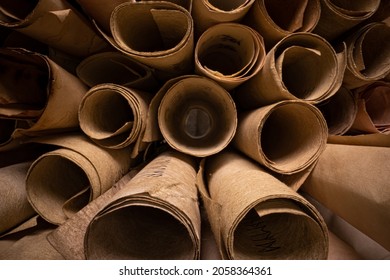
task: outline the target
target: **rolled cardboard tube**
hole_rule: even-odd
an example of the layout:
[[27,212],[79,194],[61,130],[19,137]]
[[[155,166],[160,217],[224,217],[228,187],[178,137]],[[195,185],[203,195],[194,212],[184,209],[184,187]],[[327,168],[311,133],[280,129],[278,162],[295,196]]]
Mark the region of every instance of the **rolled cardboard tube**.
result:
[[301,196],[265,171],[257,164],[233,151],[225,151],[206,159],[203,178],[201,169],[198,175],[198,185],[214,235],[224,259],[326,259],[328,252],[328,234],[326,225],[317,210]]
[[85,254],[87,259],[198,259],[200,255],[200,215],[198,205],[197,189],[195,185],[197,163],[192,157],[173,151],[169,151],[158,156],[140,171],[130,182],[114,195],[92,220],[87,229],[85,237]]
[[181,80],[172,85],[163,97],[158,110],[158,121],[161,132],[164,138],[171,147],[181,152],[198,157],[205,157],[217,153],[226,147],[233,138],[236,130],[237,122],[237,114],[235,105],[233,100],[228,92],[215,82],[205,77],[193,76]]
[[320,111],[314,106],[302,101],[282,101],[271,105],[265,106],[255,110],[241,113],[239,116],[237,131],[233,140],[233,145],[245,154],[268,168],[278,173],[287,174],[291,174],[299,172],[305,169],[316,161],[324,149],[327,138],[327,128],[326,123]]

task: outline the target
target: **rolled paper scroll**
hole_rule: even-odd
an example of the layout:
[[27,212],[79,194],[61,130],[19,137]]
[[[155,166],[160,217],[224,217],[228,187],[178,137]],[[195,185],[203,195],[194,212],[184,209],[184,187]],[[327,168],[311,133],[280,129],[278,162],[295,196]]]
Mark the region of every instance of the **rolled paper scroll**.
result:
[[210,27],[219,23],[232,22],[237,22],[241,21],[251,8],[255,0],[234,0],[230,1],[218,0],[194,0],[193,3],[192,15],[195,23],[196,37],[198,37],[206,30]]
[[381,1],[379,0],[357,0],[353,1],[333,0],[320,0],[321,4],[321,16],[313,32],[325,38],[330,41],[332,41],[338,38],[358,24],[370,18],[377,11]]
[[198,184],[215,238],[224,259],[326,259],[328,254],[328,234],[326,226],[322,218],[316,209],[307,200],[262,169],[259,165],[236,153],[230,151],[226,151],[206,159],[204,170],[204,178],[200,177],[203,172],[199,172]]
[[150,91],[155,91],[158,87],[158,83],[154,76],[152,69],[127,56],[127,55],[117,52],[104,52],[92,55],[86,58],[77,66],[76,71],[77,75],[84,83],[90,87],[93,87],[100,84],[111,83],[120,85],[135,89]]
[[195,184],[197,168],[196,162],[192,157],[173,151],[169,151],[160,155],[141,170],[130,182],[114,195],[108,203],[94,218],[89,225],[85,237],[85,253],[87,259],[198,259],[200,255],[200,215],[198,205],[197,189]]
[[248,156],[270,169],[278,173],[287,174],[293,174],[304,170],[317,160],[325,147],[327,136],[327,128],[326,123],[320,111],[314,106],[302,101],[282,101],[271,105],[265,106],[255,110],[241,113],[239,116],[237,131],[233,140],[234,146]]
[[389,162],[390,158],[390,149],[387,147],[380,147],[351,145],[327,144],[327,147],[320,157],[316,166],[302,187],[302,190],[308,194],[324,206],[353,226],[368,236],[376,241],[388,250],[390,250],[390,230],[388,226],[390,221],[390,211],[389,207],[390,191],[388,187],[390,168]]
[[34,209],[46,220],[54,224],[61,224],[85,206],[90,201],[98,197],[114,185],[123,175],[127,173],[133,162],[130,158],[129,150],[110,150],[104,149],[90,142],[88,138],[82,135],[74,134],[68,135],[58,135],[44,138],[36,139],[40,143],[48,144],[58,146],[58,149],[52,151],[44,154],[34,161],[30,168],[26,177],[26,186],[28,198]]
[[344,86],[350,89],[354,89],[371,83],[384,78],[390,74],[390,26],[389,26],[382,22],[375,22],[364,26],[353,33],[350,37],[346,39],[347,47],[347,65],[344,77]]
[[237,122],[237,114],[235,105],[233,100],[228,92],[215,82],[205,77],[195,76],[180,80],[170,87],[162,99],[158,111],[158,123],[162,134],[164,138],[171,147],[181,152],[198,157],[205,157],[217,153],[226,147],[232,140],[236,130]]
[[264,38],[266,49],[269,50],[279,41],[283,38],[293,33],[300,32],[309,32],[313,30],[317,24],[319,20],[321,12],[321,8],[319,0],[295,0],[291,1],[277,0],[256,0],[246,17],[244,22],[259,32]]
[[221,23],[206,30],[202,35],[197,42],[195,50],[195,70],[198,74],[206,76],[214,80],[226,89],[231,90],[240,85],[251,78],[259,72],[264,63],[265,55],[264,43],[262,37],[254,30],[248,26],[236,23]]
[[236,95],[237,102],[241,107],[251,109],[270,104],[283,100],[295,100],[300,99],[315,104],[323,101],[329,98],[337,92],[343,81],[343,77],[346,66],[345,46],[338,52],[324,39],[317,35],[309,33],[294,33],[284,38],[275,45],[267,54],[264,65],[260,72],[240,87]]
[[144,150],[142,138],[145,131],[148,108],[152,96],[148,93],[113,84],[102,84],[94,87],[89,90],[84,97],[80,105],[79,116],[80,126],[84,133],[92,139],[96,143],[104,147],[118,149],[126,147],[134,143],[133,147],[132,157],[135,158],[140,151]]
[[95,31],[92,24],[89,24],[87,20],[73,7],[67,1],[61,0],[31,0],[13,1],[8,0],[2,2],[0,10],[0,25],[20,32],[48,45],[73,55],[80,56],[84,56],[101,51],[110,47]]

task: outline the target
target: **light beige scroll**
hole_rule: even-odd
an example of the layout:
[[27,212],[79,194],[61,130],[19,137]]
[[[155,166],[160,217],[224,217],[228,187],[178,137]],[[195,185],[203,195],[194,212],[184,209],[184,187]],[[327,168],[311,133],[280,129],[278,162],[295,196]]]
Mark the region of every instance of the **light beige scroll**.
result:
[[195,183],[196,179],[197,165],[195,158],[174,151],[170,151],[160,155],[146,166],[125,186],[110,199],[107,204],[93,219],[88,227],[85,238],[85,254],[87,259],[194,259],[198,259],[200,255],[200,217],[197,190]]
[[192,76],[180,80],[171,86],[164,95],[159,106],[158,113],[158,122],[160,130],[164,138],[171,147],[181,152],[198,157],[205,157],[217,153],[226,147],[232,140],[236,130],[237,122],[237,114],[235,105],[233,99],[227,91],[211,79],[199,76]]
[[230,22],[237,22],[241,21],[251,8],[255,0],[234,0],[230,1],[218,0],[194,0],[193,3],[192,15],[194,19],[196,33],[196,37],[199,37],[204,31],[210,27],[219,23]]
[[271,105],[265,106],[255,110],[240,113],[237,130],[233,141],[233,145],[245,154],[268,168],[278,173],[287,174],[293,174],[304,170],[317,160],[324,149],[327,138],[327,128],[326,123],[320,111],[314,106],[302,101],[283,101]]
[[371,17],[377,11],[381,1],[379,0],[356,0],[352,1],[338,0],[320,0],[321,4],[321,15],[317,25],[313,32],[322,36],[328,40],[332,41],[340,37],[355,26]]
[[110,150],[104,149],[92,143],[86,136],[75,134],[63,135],[59,134],[54,136],[33,140],[46,144],[57,146],[59,148],[44,154],[34,161],[30,168],[26,177],[26,186],[28,198],[34,209],[46,220],[54,224],[60,224],[80,210],[90,201],[96,198],[113,186],[115,182],[128,172],[133,162],[130,158],[130,151],[125,149],[119,150]]
[[350,37],[346,39],[347,45],[347,66],[343,82],[345,86],[350,89],[354,89],[384,78],[390,74],[390,26],[389,26],[382,22],[375,22],[366,25],[355,31]]
[[0,10],[0,25],[10,28],[27,35],[37,40],[68,53],[77,56],[84,56],[104,50],[109,46],[95,31],[90,23],[73,7],[65,0],[31,0],[12,1],[8,0],[2,2]]
[[248,26],[236,23],[221,23],[206,30],[201,36],[197,42],[195,49],[195,72],[199,74],[213,79],[227,90],[231,90],[235,88],[251,78],[259,72],[264,63],[265,57],[265,51],[263,39],[257,32]]
[[240,87],[236,95],[237,103],[244,108],[254,108],[288,99],[295,100],[299,99],[315,104],[323,101],[329,98],[337,92],[342,83],[346,66],[346,53],[345,46],[341,46],[337,51],[324,39],[317,35],[309,33],[294,33],[284,38],[275,45],[267,54],[264,66],[258,74]]
[[226,151],[207,159],[204,168],[204,178],[202,178],[202,169],[199,173],[198,185],[216,241],[224,259],[326,259],[328,254],[328,234],[326,226],[322,218],[316,209],[307,200],[262,169],[259,165],[251,161],[246,157],[230,151]]
[[317,24],[319,20],[321,12],[321,8],[319,0],[294,0],[290,1],[278,0],[256,0],[244,21],[248,25],[252,27],[262,35],[264,39],[267,51],[271,49],[275,44],[283,38],[293,33],[302,32],[311,32]]
[[77,75],[84,83],[90,87],[93,87],[100,84],[111,83],[125,86],[131,88],[152,92],[158,88],[158,83],[154,76],[152,69],[127,56],[119,52],[104,52],[92,55],[86,58],[78,64],[76,71]]
[[328,144],[326,148],[313,171],[302,187],[303,190],[320,203],[350,224],[368,236],[376,241],[388,250],[390,249],[390,230],[389,226],[390,220],[390,194],[389,183],[390,165],[388,164],[390,160],[390,149],[387,147],[381,147],[350,145]]
[[358,134],[373,133],[379,133],[390,134],[390,82],[378,81],[358,89],[354,92],[358,95],[358,110],[357,115],[351,128],[352,131]]
[[79,110],[79,116],[80,126],[83,132],[99,145],[107,148],[118,149],[126,147],[133,144],[131,157],[135,158],[146,147],[142,142],[142,138],[145,132],[148,109],[149,104],[152,97],[149,93],[132,89],[122,86],[114,84],[100,84],[90,89],[83,98]]

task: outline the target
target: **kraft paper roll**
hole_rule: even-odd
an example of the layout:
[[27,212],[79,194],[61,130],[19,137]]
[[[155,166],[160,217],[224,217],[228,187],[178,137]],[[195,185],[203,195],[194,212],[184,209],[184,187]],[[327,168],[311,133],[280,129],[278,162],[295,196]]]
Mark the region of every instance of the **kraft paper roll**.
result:
[[389,26],[382,22],[375,22],[366,25],[354,32],[350,37],[346,39],[347,47],[347,65],[343,82],[345,86],[350,89],[354,89],[384,78],[390,74],[390,26]]
[[326,148],[313,171],[302,187],[303,190],[320,203],[350,224],[368,236],[376,241],[388,250],[390,249],[390,231],[388,225],[390,221],[389,201],[390,197],[390,192],[388,186],[390,170],[389,171],[390,149],[387,147],[381,147],[350,145],[328,144]]
[[345,46],[341,46],[337,51],[324,39],[317,35],[309,33],[294,33],[284,38],[275,45],[267,54],[264,65],[260,72],[240,87],[236,95],[237,102],[241,107],[251,109],[270,104],[283,100],[303,100],[315,104],[323,101],[329,98],[336,93],[342,84],[346,65],[346,53]]
[[81,209],[89,202],[95,199],[114,185],[123,175],[127,173],[133,163],[131,159],[129,150],[110,150],[104,149],[92,143],[88,138],[83,135],[73,134],[67,135],[58,135],[34,140],[41,143],[58,146],[58,149],[52,151],[44,154],[34,161],[30,168],[26,177],[26,185],[28,200],[36,211],[47,221],[54,224],[61,224]]
[[79,116],[80,126],[83,132],[99,145],[108,148],[119,149],[134,144],[132,148],[132,157],[134,158],[145,148],[142,142],[142,138],[145,131],[148,108],[152,96],[148,93],[113,84],[101,84],[90,89],[83,98],[79,110]]
[[197,168],[196,161],[189,156],[173,151],[161,154],[146,166],[124,187],[113,196],[108,203],[94,218],[89,225],[85,237],[85,253],[87,259],[198,259],[200,255],[200,215],[198,205],[197,189],[195,185]]
[[320,0],[321,4],[321,15],[317,25],[313,32],[331,41],[338,38],[358,24],[370,18],[377,11],[381,1],[379,0],[357,0],[353,1],[331,0]]
[[205,157],[217,153],[226,147],[232,140],[236,130],[237,122],[237,114],[235,105],[233,100],[228,92],[215,82],[205,77],[195,76],[182,79],[171,86],[162,99],[158,111],[158,123],[162,134],[164,138],[171,147],[181,152],[198,157]]
[[278,173],[287,174],[293,174],[304,170],[316,161],[324,149],[327,138],[327,128],[326,123],[320,111],[314,106],[302,101],[283,101],[271,105],[265,106],[255,110],[244,112],[239,114],[239,118],[237,131],[233,140],[233,145],[245,154],[268,168]]
[[48,45],[73,55],[80,56],[84,56],[104,50],[109,46],[94,30],[92,24],[89,23],[67,1],[61,0],[38,0],[30,1],[24,0],[22,1],[2,1],[2,6],[0,10],[0,25],[20,32]]
[[235,88],[251,78],[259,72],[264,63],[265,57],[265,51],[263,39],[257,32],[248,26],[236,23],[221,23],[206,30],[201,36],[197,42],[195,49],[195,72],[199,74],[213,79],[227,90],[231,90]]
[[259,32],[264,38],[266,49],[269,50],[283,38],[293,33],[302,32],[311,32],[315,27],[320,19],[321,7],[319,0],[296,0],[292,1],[276,0],[256,0],[246,17],[244,22]]
[[210,223],[216,240],[224,259],[326,259],[328,254],[328,234],[326,225],[317,210],[303,197],[266,172],[258,165],[237,153],[226,151],[206,159],[203,179],[201,170],[198,175],[198,186],[203,199]]

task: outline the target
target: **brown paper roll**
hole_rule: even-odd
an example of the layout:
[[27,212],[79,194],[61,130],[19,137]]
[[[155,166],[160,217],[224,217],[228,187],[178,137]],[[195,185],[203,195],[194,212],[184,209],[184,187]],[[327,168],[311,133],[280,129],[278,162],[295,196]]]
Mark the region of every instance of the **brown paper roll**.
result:
[[22,1],[3,1],[0,11],[0,25],[10,28],[27,35],[37,40],[68,53],[78,56],[84,56],[101,51],[107,48],[108,44],[98,35],[90,24],[66,1],[62,0],[38,0],[30,1],[24,0]]
[[317,25],[313,32],[318,34],[331,41],[339,37],[352,28],[365,20],[369,19],[377,11],[381,0],[357,0],[353,1],[331,0],[321,0],[321,15]]
[[268,53],[266,57],[264,66],[258,74],[240,87],[236,97],[238,104],[242,107],[251,109],[270,104],[283,100],[295,100],[299,99],[315,104],[323,101],[334,95],[341,86],[346,65],[346,60],[345,47],[338,52],[324,39],[317,35],[309,33],[294,33],[284,38],[275,45]]
[[301,196],[263,170],[256,164],[237,153],[229,152],[223,152],[206,160],[205,171],[205,182],[200,177],[198,184],[214,234],[224,259],[326,259],[328,252],[328,234],[326,226],[322,218],[315,208]]
[[60,148],[44,154],[34,161],[29,170],[26,179],[26,186],[28,198],[34,209],[46,220],[54,224],[60,224],[73,215],[90,201],[95,199],[106,191],[128,171],[132,163],[128,150],[106,150],[91,143],[84,135],[60,135],[34,140],[43,143],[58,146]]
[[161,132],[168,144],[173,148],[181,152],[198,157],[205,157],[217,153],[226,147],[230,142],[234,136],[237,124],[237,117],[236,108],[233,100],[228,92],[215,82],[205,77],[193,76],[180,80],[170,87],[161,101],[158,112],[158,121]]
[[221,23],[206,30],[202,35],[197,42],[195,50],[195,71],[199,74],[213,79],[227,90],[231,90],[240,85],[251,78],[259,72],[264,63],[265,57],[265,52],[263,39],[256,31],[249,27],[238,23]]
[[283,38],[293,33],[300,32],[309,32],[313,30],[317,24],[319,20],[321,12],[321,8],[319,0],[296,0],[292,1],[276,0],[256,0],[253,6],[246,17],[244,22],[259,32],[264,38],[266,49],[269,50]]
[[232,144],[248,156],[270,169],[278,173],[287,174],[292,174],[302,171],[310,166],[320,155],[325,147],[327,136],[327,128],[326,123],[320,111],[314,106],[302,101],[284,101],[260,108],[256,110],[240,113],[237,131]]
[[390,149],[386,147],[377,147],[349,145],[328,144],[325,150],[321,156],[314,170],[304,184],[302,189],[316,200],[362,232],[376,241],[388,250],[390,249],[390,231],[388,226],[390,221],[390,211],[389,207],[390,191],[388,187],[389,177],[390,171],[388,163],[390,159]]
[[145,130],[148,107],[152,96],[148,93],[113,84],[102,84],[94,87],[89,90],[84,97],[80,105],[79,116],[80,126],[84,133],[99,145],[104,147],[118,149],[126,147],[134,143],[133,147],[132,157],[134,158],[145,148],[142,139]]
[[195,185],[196,172],[197,164],[191,157],[175,152],[166,152],[155,159],[139,172],[124,188],[117,192],[104,208],[96,215],[89,225],[85,237],[85,252],[87,259],[198,259],[200,254],[200,215],[198,205],[197,189]]
[[390,26],[389,26],[382,22],[375,22],[365,25],[353,33],[350,37],[346,39],[347,45],[347,65],[343,82],[345,86],[350,89],[354,89],[384,78],[390,74]]

